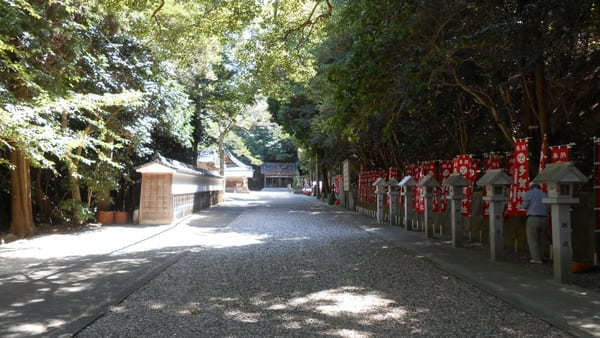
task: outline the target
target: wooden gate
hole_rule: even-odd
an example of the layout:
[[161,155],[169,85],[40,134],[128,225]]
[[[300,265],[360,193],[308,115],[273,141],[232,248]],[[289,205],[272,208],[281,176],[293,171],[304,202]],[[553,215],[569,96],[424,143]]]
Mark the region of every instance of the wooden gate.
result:
[[172,180],[172,174],[156,174],[144,173],[142,176],[142,187],[140,203],[140,223],[145,224],[167,224],[172,222],[173,218],[173,202],[171,190]]

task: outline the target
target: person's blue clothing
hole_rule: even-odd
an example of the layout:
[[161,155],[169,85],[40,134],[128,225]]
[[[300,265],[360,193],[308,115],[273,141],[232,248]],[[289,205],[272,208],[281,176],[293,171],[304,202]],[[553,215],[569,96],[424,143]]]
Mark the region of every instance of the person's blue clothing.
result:
[[532,188],[524,195],[522,207],[527,208],[527,216],[548,216],[548,205],[543,203],[542,200],[543,198],[547,198],[547,194],[540,189],[536,188]]

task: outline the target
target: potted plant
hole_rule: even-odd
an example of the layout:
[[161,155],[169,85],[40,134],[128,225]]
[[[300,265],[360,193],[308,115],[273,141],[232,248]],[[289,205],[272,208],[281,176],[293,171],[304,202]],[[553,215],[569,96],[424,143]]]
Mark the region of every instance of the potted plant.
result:
[[114,214],[114,224],[127,224],[128,222],[128,212],[126,211],[115,211]]
[[110,210],[113,202],[110,196],[110,191],[101,191],[103,190],[97,192],[96,197],[96,201],[99,209],[98,214],[98,222],[105,225],[113,224],[115,219],[115,212]]
[[98,222],[104,225],[106,225],[113,224],[115,215],[113,211],[98,211]]

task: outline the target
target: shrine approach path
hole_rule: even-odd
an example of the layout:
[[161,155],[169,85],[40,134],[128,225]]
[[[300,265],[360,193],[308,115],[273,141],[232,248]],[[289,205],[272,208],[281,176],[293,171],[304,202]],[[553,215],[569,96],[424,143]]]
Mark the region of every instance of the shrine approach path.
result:
[[373,220],[325,204],[311,197],[290,194],[284,191],[229,195],[225,203],[193,216],[172,229],[164,243],[180,240],[186,244],[179,247],[187,254],[78,333],[78,337],[119,336],[163,337],[168,336],[326,336],[351,337],[422,335],[427,336],[482,336],[501,335],[566,336],[564,332],[439,269],[423,257],[396,246],[385,239],[370,234],[361,229],[361,225],[372,224]]

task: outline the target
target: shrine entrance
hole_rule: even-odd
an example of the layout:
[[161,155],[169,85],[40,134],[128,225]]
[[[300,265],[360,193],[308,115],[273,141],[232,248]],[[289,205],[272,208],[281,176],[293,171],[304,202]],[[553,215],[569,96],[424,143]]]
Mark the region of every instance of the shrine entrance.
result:
[[291,177],[282,176],[278,177],[265,177],[264,187],[267,188],[285,188],[293,183],[293,178]]
[[295,163],[275,162],[265,162],[261,167],[261,172],[264,177],[264,188],[287,188],[288,186],[293,184],[293,177],[297,175],[298,171]]

